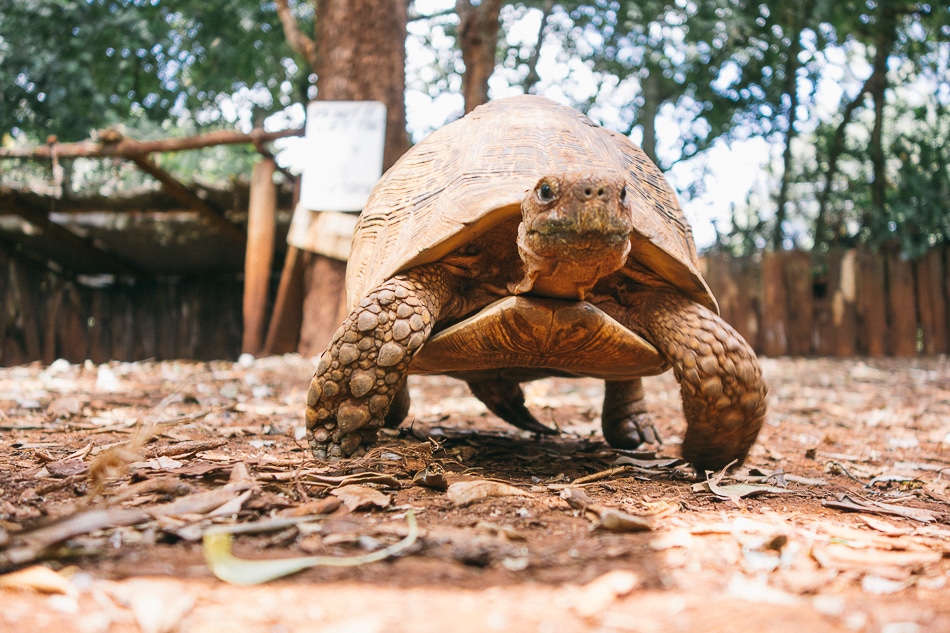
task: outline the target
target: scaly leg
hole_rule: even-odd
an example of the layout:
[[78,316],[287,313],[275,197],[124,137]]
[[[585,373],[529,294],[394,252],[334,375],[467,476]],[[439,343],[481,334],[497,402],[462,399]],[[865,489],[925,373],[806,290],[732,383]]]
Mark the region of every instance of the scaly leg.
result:
[[729,325],[713,312],[672,289],[634,289],[622,289],[618,298],[622,304],[607,303],[601,307],[619,321],[651,342],[669,362],[680,385],[687,428],[682,447],[683,457],[699,471],[719,469],[734,461],[741,464],[755,440],[765,418],[767,389],[754,352],[745,340]]
[[656,443],[660,441],[659,436],[647,412],[644,396],[643,384],[641,378],[627,381],[605,381],[605,389],[602,413],[602,431],[605,439],[613,448],[635,449],[644,443]]
[[469,381],[468,385],[473,395],[483,402],[490,411],[510,424],[518,428],[540,434],[557,434],[557,431],[546,426],[537,420],[526,407],[523,389],[518,382],[499,378],[494,380]]
[[[407,409],[408,400],[397,396],[403,395],[410,361],[428,338],[436,321],[452,312],[454,278],[441,266],[429,265],[412,269],[385,282],[359,302],[336,332],[328,348],[321,357],[308,392],[306,418],[311,448],[316,459],[358,455],[376,441],[378,429],[383,425],[395,399],[397,409]],[[393,418],[398,417],[404,411],[393,411]]]

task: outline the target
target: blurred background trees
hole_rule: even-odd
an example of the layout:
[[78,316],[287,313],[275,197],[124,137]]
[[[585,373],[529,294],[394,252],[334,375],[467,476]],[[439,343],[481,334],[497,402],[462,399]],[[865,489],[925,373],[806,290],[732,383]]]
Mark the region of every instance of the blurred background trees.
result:
[[[714,217],[716,231],[698,235],[705,246],[736,253],[760,249],[816,249],[860,243],[897,248],[912,257],[950,237],[950,9],[943,3],[902,0],[804,0],[797,2],[730,0],[596,0],[589,2],[466,0],[361,1],[237,0],[226,3],[152,0],[7,0],[0,9],[0,130],[4,145],[80,140],[102,128],[121,125],[135,138],[186,134],[217,127],[300,126],[304,103],[327,92],[319,58],[346,49],[346,39],[366,37],[359,29],[327,29],[328,11],[350,12],[351,25],[393,6],[402,16],[388,22],[406,49],[405,104],[409,135],[414,141],[488,98],[531,91],[580,108],[600,123],[630,135],[670,174],[695,225]],[[364,88],[394,72],[379,59],[353,69]],[[250,167],[239,153],[212,161],[246,175]]]

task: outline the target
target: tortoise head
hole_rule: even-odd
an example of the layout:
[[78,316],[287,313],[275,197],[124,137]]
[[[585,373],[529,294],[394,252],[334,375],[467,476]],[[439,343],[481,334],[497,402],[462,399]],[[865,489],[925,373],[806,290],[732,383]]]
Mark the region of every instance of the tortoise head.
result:
[[545,176],[526,194],[522,202],[522,219],[518,235],[518,249],[525,266],[525,277],[509,289],[516,294],[532,293],[546,296],[570,299],[584,299],[585,294],[602,278],[623,266],[631,248],[630,236],[633,229],[633,215],[626,191],[626,181],[622,175],[609,173],[568,172]]

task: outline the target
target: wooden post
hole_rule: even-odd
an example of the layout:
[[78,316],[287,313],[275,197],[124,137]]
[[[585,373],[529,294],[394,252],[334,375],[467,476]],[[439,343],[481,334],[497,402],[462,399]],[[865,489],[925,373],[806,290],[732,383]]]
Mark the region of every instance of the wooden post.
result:
[[786,330],[788,315],[786,308],[787,302],[787,295],[782,272],[783,264],[787,259],[779,253],[767,252],[762,255],[762,283],[763,291],[761,335],[763,353],[767,356],[774,357],[788,354],[788,334]]
[[916,356],[918,322],[914,289],[913,268],[910,262],[902,258],[899,252],[889,254],[887,261],[888,325],[889,352],[895,356],[907,357]]
[[802,251],[793,251],[783,256],[784,264],[783,269],[787,298],[787,312],[788,322],[786,327],[788,339],[788,354],[795,356],[805,356],[811,354],[813,350],[814,326],[814,288],[810,255]]
[[258,354],[263,346],[263,339],[266,320],[266,310],[275,239],[276,222],[277,191],[273,180],[276,164],[272,158],[265,158],[256,164],[253,170],[250,192],[245,270],[245,281],[243,305],[244,328],[243,332],[242,351],[247,353]]
[[884,255],[879,253],[872,253],[863,248],[857,251],[857,273],[858,277],[857,298],[857,325],[859,345],[858,352],[871,357],[883,357],[887,351],[887,296],[885,290],[885,278]]
[[941,250],[932,248],[920,259],[914,262],[917,286],[917,305],[922,333],[923,355],[933,355],[947,352],[947,329],[946,300],[944,296],[944,270]]
[[263,350],[264,355],[291,353],[297,350],[302,322],[304,297],[302,256],[300,250],[292,246],[288,246],[285,261]]

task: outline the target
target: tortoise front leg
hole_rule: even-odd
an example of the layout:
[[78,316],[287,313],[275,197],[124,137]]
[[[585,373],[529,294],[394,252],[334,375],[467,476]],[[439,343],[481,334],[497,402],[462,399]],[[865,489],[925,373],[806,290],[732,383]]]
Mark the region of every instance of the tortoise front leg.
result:
[[680,385],[687,428],[682,447],[683,457],[699,471],[719,469],[734,461],[741,464],[755,440],[764,420],[767,390],[755,353],[744,339],[714,312],[671,289],[643,289],[620,293],[621,305],[610,303],[601,306],[606,312],[653,344],[670,364]]
[[376,441],[378,429],[383,425],[395,399],[402,415],[409,406],[399,396],[405,396],[405,383],[412,358],[428,338],[436,321],[445,316],[453,295],[453,278],[441,266],[422,266],[403,273],[383,283],[356,306],[336,332],[327,349],[323,354],[310,384],[307,401],[306,420],[311,448],[316,459],[358,455]]

